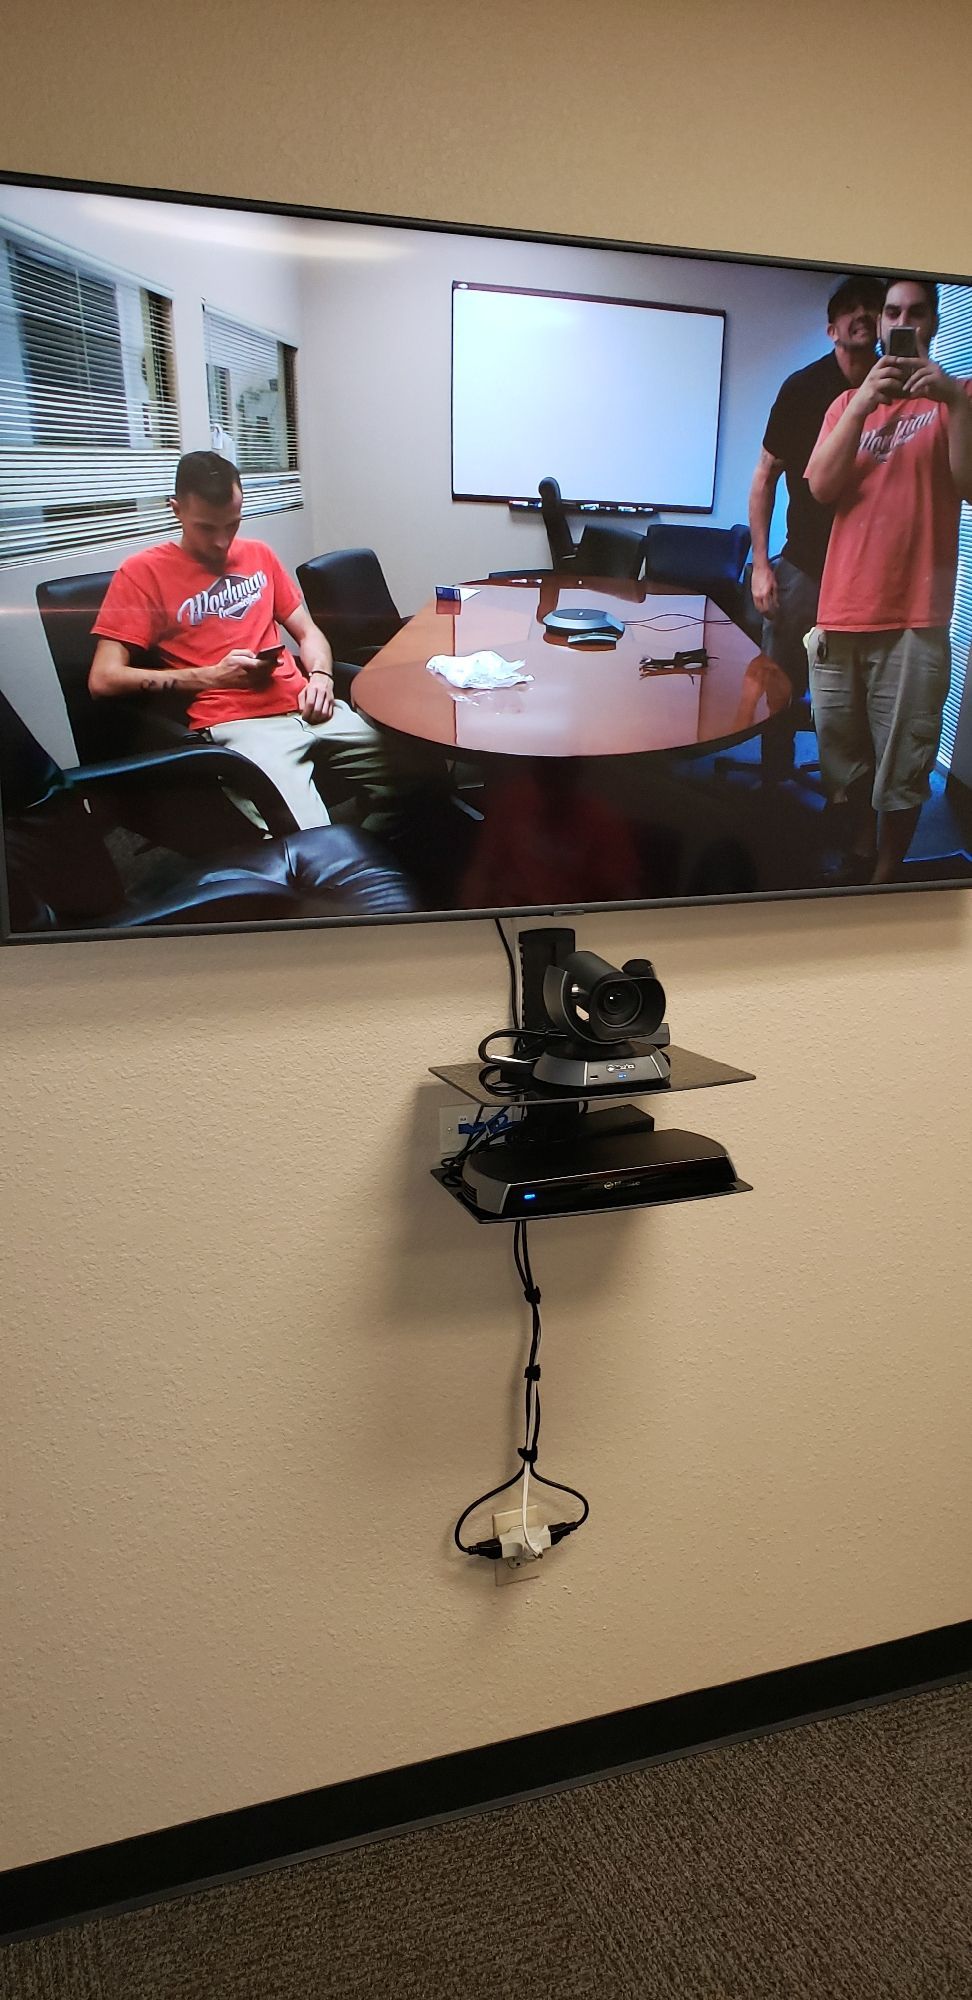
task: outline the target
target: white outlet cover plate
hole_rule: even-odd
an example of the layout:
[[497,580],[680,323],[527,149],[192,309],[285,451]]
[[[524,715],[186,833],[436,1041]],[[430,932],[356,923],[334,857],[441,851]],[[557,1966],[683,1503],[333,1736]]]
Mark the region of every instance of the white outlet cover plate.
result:
[[[497,1586],[502,1586],[540,1574],[543,1557],[513,1562],[501,1558],[493,1564]],[[493,1513],[493,1534],[497,1537],[522,1526],[522,1507]],[[526,1515],[528,1529],[539,1529],[542,1525],[538,1508],[528,1504]]]

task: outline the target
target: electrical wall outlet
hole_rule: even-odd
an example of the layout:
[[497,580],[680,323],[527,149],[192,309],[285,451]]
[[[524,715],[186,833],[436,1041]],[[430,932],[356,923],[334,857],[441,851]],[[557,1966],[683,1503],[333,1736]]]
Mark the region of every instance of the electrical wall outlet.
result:
[[[521,1553],[507,1558],[501,1557],[493,1564],[497,1586],[501,1586],[539,1573],[543,1558]],[[493,1534],[499,1539],[508,1534],[522,1534],[522,1507],[492,1514]],[[541,1520],[539,1510],[536,1506],[528,1505],[526,1512],[527,1526],[535,1542],[540,1539]]]
[[522,1118],[522,1106],[514,1104],[481,1108],[470,1101],[445,1107],[440,1110],[440,1157],[446,1158],[462,1150],[472,1139],[485,1140],[485,1136],[497,1137]]

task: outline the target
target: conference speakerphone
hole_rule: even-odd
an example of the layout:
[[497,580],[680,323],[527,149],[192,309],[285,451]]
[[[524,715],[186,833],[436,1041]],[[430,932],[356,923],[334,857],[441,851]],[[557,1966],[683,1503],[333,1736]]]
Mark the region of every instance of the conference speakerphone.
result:
[[548,612],[542,621],[548,631],[557,634],[576,635],[586,637],[608,637],[614,640],[622,636],[625,630],[624,622],[603,610],[592,606],[582,606]]
[[718,1142],[694,1133],[676,1130],[656,1131],[651,1116],[630,1106],[586,1113],[575,1140],[524,1140],[521,1126],[496,1141],[474,1147],[462,1163],[462,1195],[485,1219],[508,1220],[518,1217],[566,1215],[737,1192],[743,1187],[724,1148]]

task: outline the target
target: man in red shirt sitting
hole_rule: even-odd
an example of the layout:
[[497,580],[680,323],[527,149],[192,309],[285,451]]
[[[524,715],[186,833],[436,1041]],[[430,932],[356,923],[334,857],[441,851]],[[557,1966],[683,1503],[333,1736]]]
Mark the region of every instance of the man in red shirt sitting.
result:
[[[949,629],[955,589],[961,500],[972,500],[972,386],[945,373],[928,355],[938,324],[938,286],[931,281],[895,278],[888,284],[879,329],[884,352],[858,388],[841,393],[827,412],[805,474],[814,499],[835,510],[820,590],[817,624],[807,637],[813,711],[823,776],[832,798],[858,808],[855,851],[839,879],[884,884],[898,878],[930,786],[950,679]],[[914,334],[915,359],[890,354],[892,332],[899,327]]]
[[[93,697],[186,693],[189,726],[245,756],[270,775],[301,828],[328,825],[331,819],[316,783],[318,773],[338,795],[357,794],[365,807],[364,828],[381,836],[399,829],[403,784],[396,784],[381,736],[367,720],[334,694],[332,651],[273,550],[262,542],[238,539],[243,494],[236,466],[213,451],[195,451],[180,458],[171,504],[182,538],[128,556],[114,575],[93,628],[98,641],[88,685]],[[156,668],[132,664],[131,651],[153,651],[162,663]],[[300,667],[281,642],[281,624],[299,646]]]

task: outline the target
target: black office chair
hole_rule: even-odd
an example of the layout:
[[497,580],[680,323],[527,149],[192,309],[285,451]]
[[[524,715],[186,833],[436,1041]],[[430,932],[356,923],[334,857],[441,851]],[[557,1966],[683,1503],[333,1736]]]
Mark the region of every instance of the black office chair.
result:
[[[36,597],[47,640],[65,701],[79,757],[85,762],[195,741],[188,724],[186,698],[176,693],[95,701],[88,691],[88,677],[97,642],[92,630],[113,573],[101,572],[54,580],[37,585]],[[335,666],[335,690],[347,698],[353,669]],[[131,648],[133,660],[138,665],[157,665],[156,656]]]
[[327,638],[334,656],[337,692],[347,695],[354,672],[395,635],[405,622],[391,596],[378,557],[371,548],[354,548],[327,552],[297,566],[296,576],[311,616]]
[[[88,678],[97,644],[92,628],[114,573],[109,571],[51,580],[36,586],[36,601],[67,711],[79,760],[88,763],[142,751],[187,744],[191,739],[186,716],[186,699],[173,694],[94,701],[88,690]],[[132,649],[134,664],[150,665],[151,656]]]
[[583,576],[637,580],[641,575],[644,563],[647,538],[646,533],[622,527],[585,525],[577,548],[574,569]]
[[223,790],[223,782],[257,809],[273,835],[296,831],[296,820],[271,779],[246,757],[200,740],[186,723],[184,699],[162,695],[96,700],[88,693],[88,676],[97,641],[91,629],[113,573],[102,572],[42,583],[36,590],[38,607],[67,710],[80,763],[85,767],[133,768],[131,783],[100,790],[92,808],[103,821],[123,826],[150,844],[198,858],[249,842],[256,846],[263,837]]
[[646,580],[680,586],[690,593],[708,596],[736,622],[742,623],[744,615],[742,573],[751,544],[748,526],[738,523],[727,529],[660,523],[648,529],[645,562]]
[[554,570],[572,572],[593,577],[616,577],[634,580],[640,576],[645,554],[646,533],[621,526],[585,525],[579,543],[575,545],[563,503],[559,483],[550,476],[539,481],[542,516],[546,530]]
[[576,551],[571,529],[563,505],[560,485],[554,477],[548,476],[540,480],[538,488],[543,522],[545,527],[554,569],[574,568]]
[[[418,908],[411,886],[378,844],[355,828],[331,826],[284,834],[241,851],[239,845],[201,868],[177,869],[173,880],[171,854],[164,859],[170,880],[153,891],[131,892],[102,837],[102,826],[86,808],[95,799],[115,804],[124,791],[171,780],[174,762],[183,776],[200,761],[193,750],[62,770],[43,749],[4,696],[0,695],[0,792],[4,815],[4,844],[11,929],[16,933],[260,921],[316,915],[385,916]],[[234,767],[247,762],[213,746],[200,746],[204,761],[216,762],[239,783]]]

